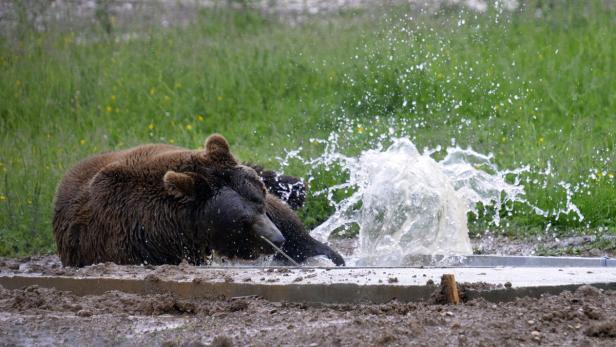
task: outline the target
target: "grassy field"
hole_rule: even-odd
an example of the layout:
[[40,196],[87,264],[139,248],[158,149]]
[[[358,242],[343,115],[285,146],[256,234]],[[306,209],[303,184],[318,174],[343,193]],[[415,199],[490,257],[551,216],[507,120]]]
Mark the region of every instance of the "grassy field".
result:
[[[530,165],[532,170],[525,185],[529,201],[546,210],[563,207],[567,197],[560,181],[572,184],[573,200],[586,218],[581,222],[574,213],[547,218],[537,216],[525,205],[515,205],[511,216],[504,212],[501,227],[488,226],[486,217],[472,218],[472,235],[482,234],[486,229],[513,236],[520,235],[616,234],[616,88],[616,10],[602,1],[572,1],[551,7],[535,1],[512,13],[491,8],[484,14],[447,6],[432,14],[404,8],[327,15],[294,25],[250,11],[202,10],[198,21],[185,27],[150,28],[131,41],[117,40],[96,23],[87,32],[97,39],[81,40],[82,31],[54,29],[41,34],[24,22],[17,35],[0,39],[0,255],[17,255],[54,251],[51,226],[53,193],[65,170],[87,155],[152,142],[165,142],[198,149],[209,134],[219,132],[229,140],[235,154],[243,160],[261,163],[273,169],[281,168],[277,158],[301,146],[305,157],[318,155],[324,148],[309,138],[326,138],[331,131],[341,132],[341,150],[353,155],[371,147],[391,127],[397,136],[410,136],[419,148],[450,145],[453,137],[461,147],[471,146],[481,153],[494,153],[496,162],[502,169]],[[332,211],[324,196],[312,197],[300,214],[310,228],[324,220]],[[312,192],[342,180],[338,172],[315,171]],[[304,177],[309,168],[293,161],[286,172]],[[550,161],[553,176],[539,175]]]

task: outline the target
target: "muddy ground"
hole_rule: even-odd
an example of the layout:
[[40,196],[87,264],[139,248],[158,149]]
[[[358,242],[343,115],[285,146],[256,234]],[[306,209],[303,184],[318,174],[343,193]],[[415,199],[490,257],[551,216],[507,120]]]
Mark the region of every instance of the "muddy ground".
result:
[[[401,345],[438,346],[444,345],[503,346],[545,345],[550,346],[616,346],[616,291],[605,291],[589,286],[581,287],[574,292],[564,292],[557,296],[545,296],[537,299],[525,298],[506,303],[493,303],[478,299],[467,301],[460,305],[437,304],[439,288],[434,286],[435,296],[426,302],[414,303],[393,302],[377,305],[335,305],[270,302],[254,297],[207,299],[180,299],[169,295],[140,295],[111,291],[103,294],[80,297],[68,292],[33,286],[11,291],[0,286],[0,346],[58,345],[117,346],[201,346],[205,345],[228,346],[252,345],[257,346]],[[78,269],[62,267],[56,255],[16,259],[0,259],[0,275],[37,273],[82,277],[120,274],[129,275],[150,272],[169,277],[190,274],[195,268],[187,264],[176,266],[120,266],[108,263]],[[224,268],[211,274],[224,276]]]
[[196,346],[210,345],[223,346],[251,345],[258,346],[285,345],[319,346],[340,345],[403,345],[436,346],[445,345],[500,346],[543,345],[552,346],[616,346],[616,291],[604,291],[588,286],[556,296],[548,296],[538,299],[523,298],[509,303],[495,304],[478,299],[459,305],[441,305],[429,303],[391,303],[379,305],[314,305],[268,302],[258,298],[235,298],[224,300],[180,300],[168,295],[137,295],[118,292],[109,292],[99,296],[78,297],[69,293],[34,286],[19,290],[0,289],[0,345],[91,345]]

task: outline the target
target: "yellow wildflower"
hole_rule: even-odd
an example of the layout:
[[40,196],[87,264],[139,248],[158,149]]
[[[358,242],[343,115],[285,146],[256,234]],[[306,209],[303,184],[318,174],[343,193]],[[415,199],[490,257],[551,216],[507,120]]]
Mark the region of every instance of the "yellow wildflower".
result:
[[111,101],[114,102],[116,101],[116,95],[111,95]]
[[153,96],[156,92],[156,90],[153,86],[151,89],[150,87],[149,94],[151,96]]
[[539,144],[543,144],[544,142],[544,138],[542,137],[541,136],[538,140]]
[[507,139],[506,137],[502,137],[501,140],[502,143],[506,143]]
[[175,142],[175,140],[174,139],[170,139],[169,142],[169,143],[174,144]]
[[74,33],[71,32],[71,33],[65,36],[63,40],[65,45],[71,44],[73,41],[74,37]]
[[84,145],[86,142],[86,140],[84,139],[82,139],[79,141],[80,145]]
[[191,131],[193,128],[192,124],[188,124],[184,127],[188,130]]
[[611,179],[615,178],[614,177],[614,174],[610,172],[610,173],[607,174],[607,176]]
[[361,134],[364,132],[364,128],[362,126],[358,126],[357,128],[357,132]]
[[106,106],[106,111],[107,113],[111,113],[113,110],[114,109],[110,106]]
[[204,117],[202,115],[198,115],[197,114],[196,119],[200,122],[204,121]]
[[5,196],[1,194],[0,195],[0,201],[2,201],[6,200],[6,196]]
[[148,129],[153,130],[155,128],[155,124],[154,123],[150,123],[148,126]]

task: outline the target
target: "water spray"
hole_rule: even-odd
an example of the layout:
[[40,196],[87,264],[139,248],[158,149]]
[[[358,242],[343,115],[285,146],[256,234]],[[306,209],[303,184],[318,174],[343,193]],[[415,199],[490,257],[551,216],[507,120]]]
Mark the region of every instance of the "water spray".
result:
[[[467,212],[477,213],[480,205],[493,225],[499,226],[502,208],[510,212],[515,204],[522,204],[531,208],[538,216],[549,217],[549,212],[541,209],[527,200],[521,177],[530,171],[529,165],[513,169],[499,169],[494,162],[493,155],[479,153],[469,148],[463,149],[454,144],[446,149],[446,156],[440,160],[434,159],[434,153],[442,149],[419,151],[411,139],[407,137],[389,137],[391,145],[379,144],[373,149],[363,151],[359,156],[347,156],[339,150],[339,135],[333,132],[326,140],[310,139],[314,143],[321,143],[325,147],[322,155],[311,158],[302,158],[299,151],[287,151],[286,157],[281,159],[282,167],[286,166],[291,159],[300,161],[309,168],[308,179],[313,179],[313,170],[318,168],[341,169],[347,178],[340,182],[313,194],[326,196],[335,211],[326,221],[311,231],[313,238],[326,243],[332,232],[354,225],[359,226],[358,247],[346,261],[352,265],[360,263],[373,265],[396,266],[404,263],[407,257],[427,255],[456,256],[471,255],[473,251],[469,237]],[[578,212],[577,207],[568,198],[566,210],[555,211],[552,215],[556,216],[571,211]],[[338,192],[344,192],[351,188],[353,192],[341,200],[334,199]]]

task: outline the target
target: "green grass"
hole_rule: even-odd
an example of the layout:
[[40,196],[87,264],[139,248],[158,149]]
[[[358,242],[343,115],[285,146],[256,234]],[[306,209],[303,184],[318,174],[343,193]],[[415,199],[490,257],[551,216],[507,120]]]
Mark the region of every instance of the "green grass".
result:
[[[513,13],[499,13],[491,8],[483,15],[448,7],[435,14],[420,14],[401,7],[382,12],[343,13],[310,20],[295,27],[250,11],[202,11],[197,22],[182,28],[150,28],[141,38],[127,42],[116,41],[100,26],[93,25],[86,33],[98,40],[76,42],[82,32],[55,29],[39,34],[24,24],[17,35],[0,38],[0,222],[0,255],[15,255],[54,251],[51,227],[54,191],[65,170],[90,154],[152,142],[167,142],[197,149],[213,131],[225,135],[237,157],[277,169],[284,149],[303,147],[303,156],[318,156],[323,146],[309,142],[309,138],[326,138],[330,132],[341,130],[343,151],[354,154],[371,147],[377,137],[393,125],[397,134],[411,137],[420,148],[450,145],[452,137],[462,147],[470,146],[482,153],[492,152],[499,167],[508,168],[531,165],[535,173],[545,168],[548,159],[555,174],[542,189],[541,183],[525,183],[528,199],[545,210],[562,206],[566,193],[557,183],[561,180],[581,188],[572,198],[586,218],[581,222],[572,214],[547,219],[534,215],[526,206],[516,205],[499,228],[487,224],[486,217],[472,218],[472,235],[483,233],[488,228],[511,236],[544,234],[549,222],[549,234],[563,235],[596,232],[616,234],[616,155],[614,149],[616,122],[616,35],[616,11],[600,1],[577,2],[546,8],[537,19],[535,2]],[[323,196],[311,197],[300,215],[309,228],[319,224],[333,211]],[[313,192],[341,181],[339,172],[317,171],[311,187]],[[304,176],[309,169],[295,161],[286,169],[287,173]],[[589,177],[590,170],[597,170],[596,180]],[[423,69],[409,68],[425,64]]]

